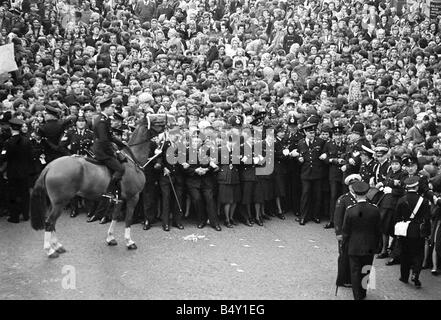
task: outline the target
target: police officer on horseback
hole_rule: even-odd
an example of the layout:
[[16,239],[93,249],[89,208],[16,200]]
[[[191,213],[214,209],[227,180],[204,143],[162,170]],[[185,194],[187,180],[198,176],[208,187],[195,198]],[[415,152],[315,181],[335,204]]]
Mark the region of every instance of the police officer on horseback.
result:
[[93,125],[93,130],[95,137],[94,143],[92,147],[96,159],[103,162],[113,173],[105,194],[103,194],[104,197],[108,197],[111,201],[118,201],[118,195],[120,188],[120,182],[124,174],[125,168],[116,157],[112,143],[115,143],[119,148],[123,148],[127,146],[124,142],[121,141],[112,134],[111,122],[111,118],[114,114],[114,106],[111,99],[109,99],[100,103],[101,113],[95,119]]

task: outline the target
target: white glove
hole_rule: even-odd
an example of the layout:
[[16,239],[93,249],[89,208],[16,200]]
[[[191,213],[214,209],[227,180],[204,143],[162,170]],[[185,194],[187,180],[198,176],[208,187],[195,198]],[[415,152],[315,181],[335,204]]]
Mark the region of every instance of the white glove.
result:
[[296,149],[294,150],[289,154],[293,157],[298,157],[299,155],[299,154]]
[[253,158],[253,163],[257,165],[259,162],[259,156],[258,158],[257,156]]
[[185,161],[183,164],[182,162],[182,167],[185,169],[187,169],[191,166],[187,163]]
[[283,153],[284,156],[288,156],[290,153],[288,149],[284,149],[282,153]]
[[392,188],[390,187],[385,187],[383,190],[384,194],[388,194],[392,193]]
[[210,161],[210,166],[215,169],[218,168],[217,164],[212,161]]

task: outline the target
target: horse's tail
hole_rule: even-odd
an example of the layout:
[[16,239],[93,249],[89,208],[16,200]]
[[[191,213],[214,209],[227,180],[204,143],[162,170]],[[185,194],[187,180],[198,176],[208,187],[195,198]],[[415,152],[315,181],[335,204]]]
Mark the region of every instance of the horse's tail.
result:
[[46,179],[46,175],[48,171],[48,166],[42,172],[36,182],[32,191],[30,200],[31,220],[31,225],[33,229],[38,230],[42,230],[45,225],[45,216],[47,209],[47,195],[45,179]]

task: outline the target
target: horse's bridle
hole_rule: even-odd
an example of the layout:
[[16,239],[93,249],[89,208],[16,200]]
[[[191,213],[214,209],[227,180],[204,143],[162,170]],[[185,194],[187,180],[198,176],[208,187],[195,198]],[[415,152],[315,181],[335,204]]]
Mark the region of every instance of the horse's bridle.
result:
[[[121,151],[124,155],[126,157],[140,169],[143,171],[147,165],[161,154],[162,154],[163,148],[167,139],[165,138],[162,144],[159,152],[147,160],[147,162],[143,165],[141,165],[132,152],[130,152],[132,156],[130,156],[125,152]],[[150,141],[150,139],[146,139],[142,141],[134,144],[128,144],[127,147],[131,147],[140,145],[146,143]],[[132,157],[133,155],[133,159]]]

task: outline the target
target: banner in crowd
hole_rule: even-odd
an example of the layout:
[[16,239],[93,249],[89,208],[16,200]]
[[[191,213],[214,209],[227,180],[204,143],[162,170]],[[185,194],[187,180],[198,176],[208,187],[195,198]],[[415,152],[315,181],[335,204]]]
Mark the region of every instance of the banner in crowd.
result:
[[435,19],[441,15],[441,0],[431,0],[430,3],[430,17],[431,19]]
[[0,74],[6,73],[17,70],[18,69],[14,56],[14,46],[12,43],[6,45],[0,46]]

